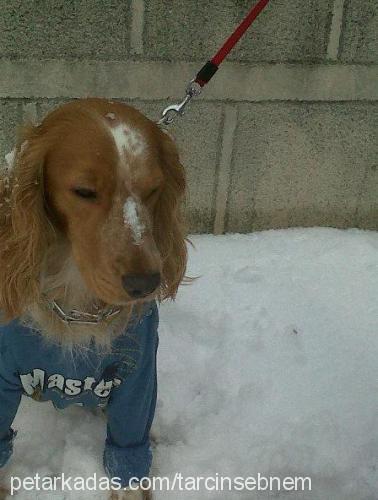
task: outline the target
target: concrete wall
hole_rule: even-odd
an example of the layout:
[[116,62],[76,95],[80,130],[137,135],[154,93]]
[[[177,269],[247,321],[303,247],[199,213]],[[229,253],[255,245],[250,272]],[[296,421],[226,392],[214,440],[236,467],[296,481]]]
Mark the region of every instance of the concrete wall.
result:
[[[171,128],[179,143],[188,174],[189,190],[186,206],[192,232],[250,231],[268,228],[321,225],[378,229],[378,141],[377,136],[378,114],[378,0],[271,0],[270,4],[199,99],[189,109],[186,116]],[[182,97],[186,83],[216,50],[255,0],[81,0],[0,0],[0,155],[4,154],[12,145],[17,124],[26,116],[40,117],[59,103],[79,96],[100,95],[130,102],[156,120],[162,108]]]

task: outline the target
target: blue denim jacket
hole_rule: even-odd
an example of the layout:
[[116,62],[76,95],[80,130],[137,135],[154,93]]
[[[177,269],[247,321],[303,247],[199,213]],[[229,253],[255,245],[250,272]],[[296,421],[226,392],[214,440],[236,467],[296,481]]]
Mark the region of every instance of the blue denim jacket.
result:
[[84,351],[68,353],[58,345],[46,339],[38,332],[22,325],[17,319],[0,328],[0,467],[4,466],[12,454],[13,440],[16,433],[11,427],[23,394],[44,401],[51,400],[55,407],[62,409],[73,404],[89,407],[106,407],[108,421],[104,457],[104,467],[109,476],[118,478],[123,486],[128,486],[131,478],[142,478],[148,476],[152,458],[150,448],[149,433],[155,411],[157,386],[156,377],[156,355],[158,343],[158,306],[153,302],[148,305],[141,317],[132,319],[124,333],[113,341],[111,351],[106,354],[100,353],[94,344]]

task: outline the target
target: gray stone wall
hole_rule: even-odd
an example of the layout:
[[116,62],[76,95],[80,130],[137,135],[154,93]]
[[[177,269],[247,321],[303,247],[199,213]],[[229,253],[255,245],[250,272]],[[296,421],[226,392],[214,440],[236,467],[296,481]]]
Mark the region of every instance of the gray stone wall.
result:
[[[187,171],[189,185],[186,209],[191,232],[245,232],[270,228],[316,225],[378,229],[378,37],[378,0],[272,0],[268,6],[200,97],[170,130],[176,136]],[[139,108],[152,119],[157,119],[162,108],[182,97],[186,84],[219,47],[256,0],[81,0],[0,0],[0,155],[12,148],[18,124],[26,117],[40,118],[57,104],[74,98],[95,95],[124,100]]]

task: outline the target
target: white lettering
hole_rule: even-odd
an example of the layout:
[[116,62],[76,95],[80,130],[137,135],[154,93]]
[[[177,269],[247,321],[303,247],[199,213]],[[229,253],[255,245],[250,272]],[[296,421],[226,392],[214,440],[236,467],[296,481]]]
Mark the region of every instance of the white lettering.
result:
[[64,392],[68,395],[74,396],[79,395],[81,391],[82,381],[73,379],[66,379],[66,385],[65,390]]
[[62,391],[63,391],[64,383],[64,378],[62,375],[58,374],[53,374],[55,375],[51,375],[48,379],[48,387],[49,389],[54,388],[58,388]]
[[42,369],[34,369],[32,375],[31,373],[23,375],[20,375],[20,379],[23,387],[26,393],[30,396],[32,396],[37,386],[40,386],[42,392],[44,387],[45,373]]

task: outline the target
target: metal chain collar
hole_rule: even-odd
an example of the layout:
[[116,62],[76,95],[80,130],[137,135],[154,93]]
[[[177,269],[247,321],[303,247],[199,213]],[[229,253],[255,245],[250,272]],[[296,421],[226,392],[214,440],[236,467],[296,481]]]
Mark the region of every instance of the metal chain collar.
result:
[[46,298],[49,309],[56,313],[60,320],[68,324],[72,323],[83,324],[98,324],[105,320],[112,318],[117,315],[121,312],[121,308],[117,307],[110,307],[100,310],[96,305],[95,308],[99,311],[96,313],[90,313],[79,311],[74,309],[66,313],[63,308],[53,299]]

